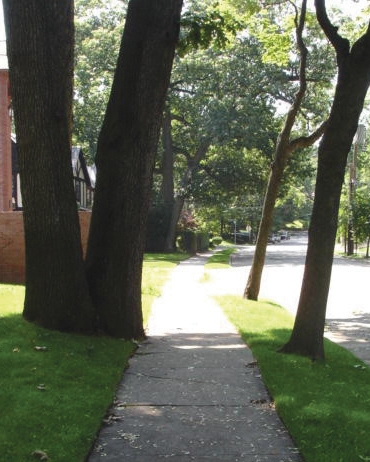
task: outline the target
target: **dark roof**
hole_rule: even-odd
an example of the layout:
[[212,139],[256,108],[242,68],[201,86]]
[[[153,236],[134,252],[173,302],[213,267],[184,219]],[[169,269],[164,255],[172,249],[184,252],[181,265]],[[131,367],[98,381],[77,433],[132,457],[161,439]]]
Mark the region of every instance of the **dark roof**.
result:
[[74,170],[76,166],[77,160],[79,160],[86,180],[87,185],[95,189],[96,172],[96,168],[95,164],[89,165],[86,164],[85,158],[81,147],[73,146],[71,154],[72,160],[72,166]]

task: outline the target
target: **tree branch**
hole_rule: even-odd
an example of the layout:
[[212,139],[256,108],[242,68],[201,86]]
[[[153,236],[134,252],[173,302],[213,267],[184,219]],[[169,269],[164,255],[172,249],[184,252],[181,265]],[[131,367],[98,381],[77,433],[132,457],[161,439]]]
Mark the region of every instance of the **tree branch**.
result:
[[188,162],[191,158],[191,157],[190,153],[186,150],[180,147],[176,146],[174,146],[173,149],[174,154],[179,155],[183,155],[187,160]]
[[316,16],[319,23],[321,27],[328,39],[331,43],[336,51],[338,61],[347,56],[350,50],[350,45],[348,40],[341,37],[338,33],[338,27],[336,27],[332,24],[327,15],[325,3],[325,0],[315,0]]
[[295,9],[296,13],[295,21],[297,45],[300,56],[299,84],[299,88],[296,94],[293,102],[290,108],[286,118],[285,124],[280,136],[281,141],[287,145],[289,144],[289,140],[290,134],[307,88],[306,75],[307,56],[308,52],[303,39],[303,32],[305,23],[307,0],[302,0],[302,6],[300,16],[297,7],[292,3]]
[[207,138],[203,139],[198,147],[197,151],[196,151],[192,160],[193,165],[198,166],[201,160],[203,159],[207,152],[211,144],[211,140],[210,138]]
[[189,126],[190,124],[184,117],[173,113],[171,113],[171,120],[175,120],[184,124],[184,125]]
[[290,142],[289,147],[289,152],[293,152],[299,148],[302,148],[311,146],[324,134],[327,124],[327,120],[326,120],[311,134],[308,136],[302,136],[295,139]]

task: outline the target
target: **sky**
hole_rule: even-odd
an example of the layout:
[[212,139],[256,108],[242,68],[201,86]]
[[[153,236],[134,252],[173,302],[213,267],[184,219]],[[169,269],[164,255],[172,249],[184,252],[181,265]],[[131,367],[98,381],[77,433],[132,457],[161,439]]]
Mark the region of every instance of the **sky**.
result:
[[0,8],[0,40],[5,40],[5,31],[3,15],[3,10],[2,1],[0,0],[1,5]]
[[[335,6],[337,7],[348,14],[355,14],[367,5],[368,5],[368,0],[326,0],[326,7]],[[2,0],[0,0],[0,40],[5,40],[5,30],[4,26],[3,15]],[[308,0],[309,5],[313,6],[313,0]]]

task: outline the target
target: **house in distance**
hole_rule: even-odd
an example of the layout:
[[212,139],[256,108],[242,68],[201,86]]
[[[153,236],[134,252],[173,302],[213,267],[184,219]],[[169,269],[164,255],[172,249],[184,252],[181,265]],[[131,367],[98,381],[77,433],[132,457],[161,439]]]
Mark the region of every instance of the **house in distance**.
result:
[[[18,166],[17,157],[16,136],[11,134],[11,120],[12,116],[11,103],[11,96],[8,72],[8,65],[6,53],[6,41],[0,41],[0,212],[18,211],[22,210],[22,202],[19,171]],[[79,147],[72,147],[71,154],[71,160],[73,172],[73,179],[76,199],[79,209],[84,210],[91,210],[93,202],[93,198],[95,185],[96,169],[94,165],[87,166],[82,149]]]

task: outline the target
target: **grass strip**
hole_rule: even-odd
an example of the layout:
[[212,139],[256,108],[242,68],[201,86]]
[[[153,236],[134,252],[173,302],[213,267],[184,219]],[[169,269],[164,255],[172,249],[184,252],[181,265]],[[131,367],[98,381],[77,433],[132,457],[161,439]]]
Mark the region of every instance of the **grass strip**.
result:
[[293,324],[293,317],[281,307],[272,303],[247,301],[235,296],[223,296],[216,299],[230,320],[237,328],[257,359],[263,378],[279,414],[302,454],[306,462],[341,462],[370,461],[370,368],[348,351],[332,342],[325,340],[326,361],[315,363],[304,357],[276,352],[289,338]]
[[155,298],[160,296],[162,287],[168,278],[170,273],[177,265],[181,261],[189,258],[189,255],[184,253],[167,253],[166,254],[150,253],[144,255],[143,271],[142,276],[142,306],[144,326],[146,326],[149,318],[152,304]]
[[208,269],[219,269],[226,268],[230,266],[230,256],[236,251],[236,247],[228,247],[228,248],[218,251],[209,258],[204,266]]
[[[112,401],[117,387],[128,360],[135,348],[131,342],[103,337],[91,337],[56,332],[41,328],[25,321],[21,315],[24,297],[24,286],[0,284],[0,407],[1,411],[0,428],[0,460],[30,462],[47,456],[50,462],[84,462],[108,408]],[[144,318],[147,322],[151,304],[156,296],[160,295],[160,289],[166,280],[172,268],[182,259],[187,258],[185,254],[150,254],[145,256],[142,288],[143,296]]]

